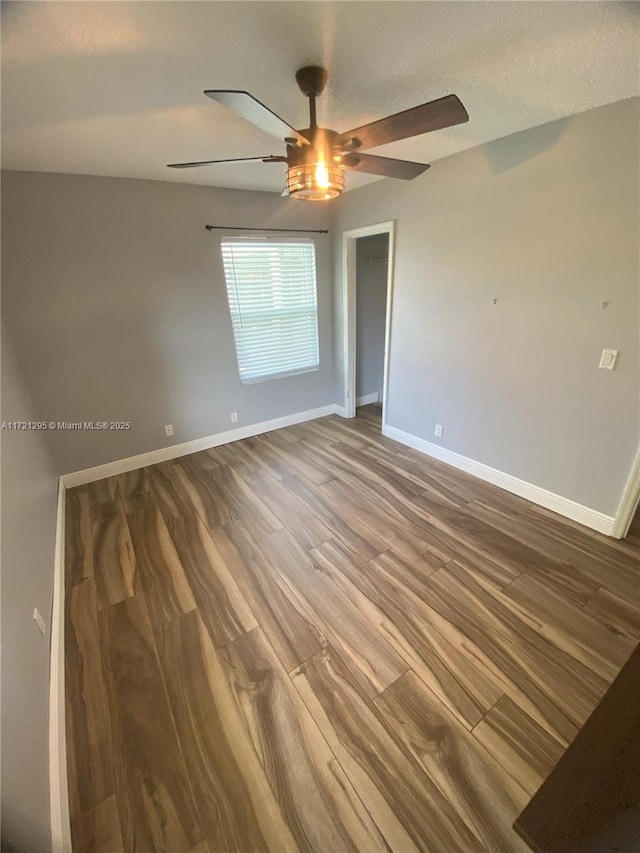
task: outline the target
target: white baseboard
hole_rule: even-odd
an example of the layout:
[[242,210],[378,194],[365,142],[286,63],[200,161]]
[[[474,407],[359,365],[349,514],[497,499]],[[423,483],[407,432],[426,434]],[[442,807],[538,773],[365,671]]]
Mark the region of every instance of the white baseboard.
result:
[[338,406],[331,404],[325,406],[238,428],[175,445],[170,446],[90,468],[62,475],[62,481],[67,489],[176,458],[278,429],[340,412]]
[[611,535],[620,540],[626,536],[640,499],[640,447],[639,447],[627,481],[625,486],[621,500],[616,514],[615,521]]
[[615,519],[600,512],[479,462],[390,426],[384,426],[382,432],[386,436],[456,468],[464,471],[501,488],[606,535],[613,535]]
[[357,407],[380,401],[379,400],[379,395],[378,391],[368,395],[361,396],[356,398],[356,405]]
[[337,404],[335,404],[334,409],[334,413],[341,417],[345,418],[346,416],[346,410],[344,406],[341,406]]
[[50,811],[52,849],[54,853],[71,853],[71,840],[66,757],[64,632],[64,590],[65,504],[65,487],[61,478],[59,482],[55,537],[53,601],[51,623],[50,675],[49,742]]

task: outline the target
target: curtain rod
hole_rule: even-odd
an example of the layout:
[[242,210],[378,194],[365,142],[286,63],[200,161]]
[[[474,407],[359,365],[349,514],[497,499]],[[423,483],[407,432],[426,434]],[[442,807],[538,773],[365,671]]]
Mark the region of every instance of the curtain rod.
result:
[[208,224],[204,226],[208,231],[215,230],[223,230],[227,231],[231,230],[236,231],[256,231],[275,232],[298,233],[310,233],[327,234],[329,233],[328,229],[319,229],[315,230],[311,229],[295,229],[273,228],[258,228],[214,226]]

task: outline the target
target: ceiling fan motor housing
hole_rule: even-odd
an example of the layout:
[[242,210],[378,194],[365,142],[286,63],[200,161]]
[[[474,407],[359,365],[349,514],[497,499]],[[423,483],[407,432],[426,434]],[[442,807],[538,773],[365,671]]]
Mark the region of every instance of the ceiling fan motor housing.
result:
[[307,165],[321,161],[325,163],[341,163],[341,156],[337,146],[338,132],[329,129],[314,127],[298,130],[299,134],[309,140],[310,145],[288,145],[287,150],[287,160],[290,166]]

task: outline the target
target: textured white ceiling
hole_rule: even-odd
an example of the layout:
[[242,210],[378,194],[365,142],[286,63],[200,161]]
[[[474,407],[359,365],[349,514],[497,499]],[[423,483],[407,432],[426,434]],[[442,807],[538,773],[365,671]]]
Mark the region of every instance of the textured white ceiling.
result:
[[[363,2],[2,2],[2,162],[3,168],[142,178],[280,192],[283,185],[283,166],[271,164],[227,165],[184,171],[168,170],[168,162],[283,153],[276,141],[201,94],[204,88],[245,88],[296,127],[308,126],[306,103],[293,78],[302,64],[324,64],[331,77],[319,104],[319,123],[341,131],[450,93],[459,95],[470,115],[469,124],[377,148],[378,154],[430,162],[505,135],[640,93],[639,54],[640,3],[611,2]],[[351,173],[347,179],[350,189],[378,178]]]

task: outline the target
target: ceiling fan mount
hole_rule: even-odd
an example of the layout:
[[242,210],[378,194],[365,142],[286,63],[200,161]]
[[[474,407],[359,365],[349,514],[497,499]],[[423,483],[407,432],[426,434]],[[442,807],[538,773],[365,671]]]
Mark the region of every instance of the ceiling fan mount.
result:
[[334,198],[344,190],[344,170],[356,170],[382,176],[411,180],[430,168],[428,164],[393,159],[364,153],[366,149],[459,124],[468,121],[468,114],[457,96],[452,94],[342,133],[331,129],[318,127],[316,119],[316,99],[325,88],[328,78],[327,70],[319,66],[304,66],[296,72],[296,80],[301,92],[309,99],[310,120],[308,128],[296,130],[249,93],[241,90],[205,90],[204,94],[280,140],[286,145],[286,154],[256,157],[168,164],[172,168],[188,168],[227,162],[287,163],[285,195],[299,199],[317,201]]
[[328,74],[326,70],[319,66],[306,66],[299,69],[296,73],[296,81],[303,95],[310,98],[319,96],[325,88],[328,78]]

